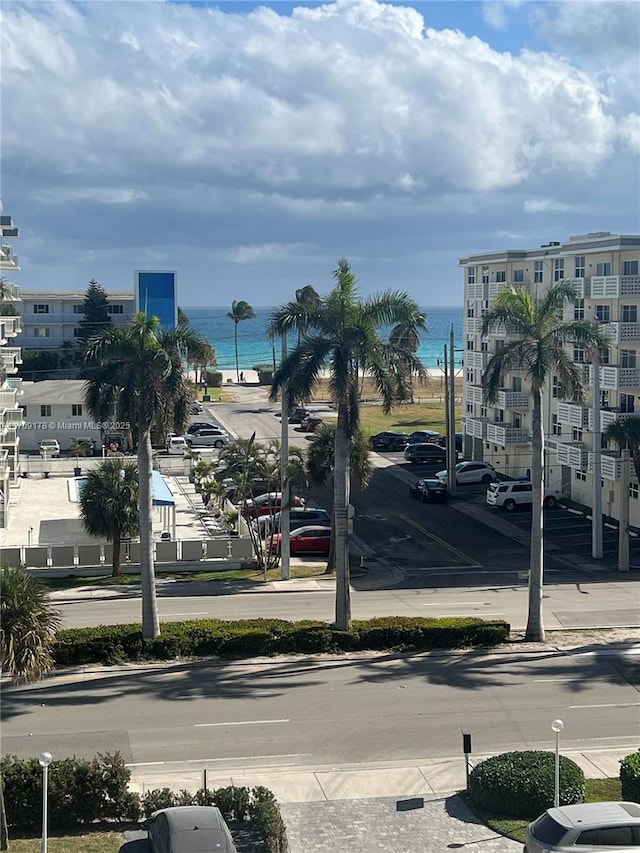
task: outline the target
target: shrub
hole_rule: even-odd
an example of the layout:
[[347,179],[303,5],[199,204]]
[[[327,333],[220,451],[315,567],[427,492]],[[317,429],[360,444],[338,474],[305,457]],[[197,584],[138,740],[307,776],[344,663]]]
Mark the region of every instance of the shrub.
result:
[[[504,753],[487,759],[479,764],[471,771],[469,779],[469,793],[475,805],[487,811],[528,820],[536,818],[554,804],[555,782],[555,756],[553,752],[533,751]],[[560,755],[560,805],[583,802],[585,795],[585,780],[583,771],[570,759]]]
[[640,803],[640,749],[621,760],[620,776],[623,800]]

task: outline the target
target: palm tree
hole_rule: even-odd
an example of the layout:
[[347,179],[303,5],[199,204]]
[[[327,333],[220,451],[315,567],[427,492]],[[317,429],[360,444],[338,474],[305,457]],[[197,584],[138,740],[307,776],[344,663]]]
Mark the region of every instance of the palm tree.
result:
[[[307,314],[316,310],[320,304],[320,296],[312,285],[307,285],[295,291],[295,300],[303,312]],[[302,336],[306,330],[303,324],[298,326],[298,346]]]
[[193,361],[201,358],[208,344],[188,326],[161,332],[158,319],[140,312],[133,316],[130,326],[106,328],[88,342],[87,357],[92,371],[85,387],[85,402],[95,420],[108,420],[115,413],[117,421],[130,423],[136,435],[139,478],[139,493],[142,611],[142,630],[144,638],[155,638],[160,633],[155,590],[152,532],[152,458],[151,429],[165,434],[170,428],[181,434],[188,419],[189,390],[184,368],[184,358]]
[[52,648],[56,632],[60,625],[59,613],[51,606],[46,586],[37,578],[18,568],[3,568],[1,576],[0,601],[0,665],[2,670],[8,672],[15,682],[27,682],[39,679],[54,667]]
[[624,418],[617,418],[607,426],[603,432],[603,439],[606,441],[612,441],[616,443],[620,449],[628,449],[631,454],[636,475],[640,480],[640,417],[635,416]]
[[346,259],[340,259],[334,277],[336,284],[333,290],[308,309],[292,300],[272,314],[270,328],[273,334],[281,335],[301,328],[304,332],[299,343],[275,372],[270,396],[273,400],[284,386],[293,400],[309,399],[325,368],[329,373],[329,390],[338,414],[335,438],[334,495],[336,558],[336,623],[339,629],[348,630],[351,622],[348,551],[347,516],[350,489],[349,464],[350,446],[359,424],[358,368],[368,370],[381,396],[384,411],[388,412],[395,402],[407,396],[407,370],[424,377],[425,371],[419,360],[409,352],[399,355],[379,334],[379,328],[399,323],[414,323],[418,329],[424,326],[424,318],[415,301],[404,292],[390,291],[364,301],[359,298],[355,277]]
[[84,528],[90,535],[105,538],[113,544],[112,577],[121,576],[121,543],[123,536],[137,535],[139,528],[139,492],[138,471],[135,463],[114,459],[106,459],[96,468],[89,471],[80,494],[80,513]]
[[[324,486],[333,483],[335,463],[335,439],[336,429],[335,424],[322,424],[312,435],[307,457],[307,471],[310,481],[313,485]],[[367,441],[362,430],[358,429],[353,436],[350,445],[349,471],[351,479],[361,488],[365,488],[368,484],[373,471],[373,467]],[[335,569],[335,514],[332,512],[332,533],[330,553],[328,557],[326,573],[331,574]]]
[[606,341],[590,321],[563,321],[562,312],[565,304],[575,302],[579,296],[571,281],[563,281],[551,287],[541,295],[532,295],[524,288],[506,286],[499,292],[494,307],[483,317],[482,336],[493,330],[500,330],[508,336],[505,346],[491,357],[483,374],[483,386],[487,402],[495,403],[506,373],[516,369],[523,370],[529,383],[532,403],[532,457],[531,461],[532,503],[528,619],[525,638],[530,641],[545,641],[542,605],[543,585],[543,499],[544,489],[542,401],[542,390],[553,372],[557,377],[559,397],[578,400],[584,397],[585,390],[582,371],[574,364],[564,346],[574,344],[592,350],[606,350]]
[[[420,343],[420,336],[419,331],[413,323],[407,324],[397,324],[391,331],[389,335],[389,343],[394,347],[403,352],[408,352],[414,355],[417,353]],[[413,385],[412,376],[410,373],[408,378],[411,402],[413,402]],[[428,332],[425,326],[423,331]]]
[[233,300],[231,312],[228,312],[227,316],[234,321],[235,360],[236,364],[237,382],[240,383],[239,369],[238,346],[238,326],[241,321],[252,319],[256,317],[255,313],[251,305],[247,302],[243,300],[239,301]]

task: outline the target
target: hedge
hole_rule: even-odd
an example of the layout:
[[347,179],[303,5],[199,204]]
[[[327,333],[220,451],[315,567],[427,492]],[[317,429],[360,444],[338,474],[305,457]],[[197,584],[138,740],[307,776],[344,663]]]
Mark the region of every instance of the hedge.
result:
[[[130,824],[148,816],[157,809],[186,805],[217,805],[226,821],[251,822],[261,837],[266,853],[285,853],[288,849],[286,829],[273,793],[264,787],[229,787],[215,790],[201,789],[194,794],[184,790],[174,794],[169,788],[148,791],[142,796],[128,790],[130,774],[120,753],[99,755],[89,761],[73,757],[51,762],[48,775],[48,822],[51,829],[73,830],[93,824],[110,822]],[[0,768],[8,827],[24,830],[35,830],[40,827],[42,804],[42,770],[37,759],[22,760],[8,755],[0,759]]]
[[[555,784],[555,756],[554,752],[534,751],[507,752],[487,759],[472,769],[469,778],[469,793],[473,802],[477,807],[493,813],[529,820],[533,820],[554,804]],[[585,796],[585,777],[580,767],[565,756],[560,756],[560,805],[584,802]]]
[[640,803],[640,749],[621,760],[620,777],[621,782],[622,798],[625,801],[630,801]]
[[508,638],[510,627],[506,622],[463,618],[384,617],[363,621],[354,621],[351,632],[343,632],[323,622],[311,621],[290,622],[277,619],[260,619],[229,621],[213,619],[166,623],[162,624],[162,633],[157,639],[143,639],[139,624],[104,626],[60,630],[57,634],[53,650],[56,666],[71,666],[91,664],[113,665],[133,661],[166,660],[184,657],[232,656],[241,657],[294,653],[312,654],[372,650],[393,650],[416,651],[498,645]]

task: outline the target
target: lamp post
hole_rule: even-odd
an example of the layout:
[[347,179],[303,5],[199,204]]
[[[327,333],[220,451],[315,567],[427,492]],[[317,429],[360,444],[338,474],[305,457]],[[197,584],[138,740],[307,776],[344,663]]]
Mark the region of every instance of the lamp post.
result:
[[555,735],[555,773],[554,796],[554,806],[558,809],[560,802],[560,756],[559,752],[560,738],[560,734],[564,728],[564,722],[560,719],[552,720],[551,728]]
[[42,826],[41,853],[47,853],[47,827],[48,819],[47,815],[48,797],[48,768],[52,761],[52,754],[48,752],[42,752],[39,757],[39,763],[43,770],[42,787]]

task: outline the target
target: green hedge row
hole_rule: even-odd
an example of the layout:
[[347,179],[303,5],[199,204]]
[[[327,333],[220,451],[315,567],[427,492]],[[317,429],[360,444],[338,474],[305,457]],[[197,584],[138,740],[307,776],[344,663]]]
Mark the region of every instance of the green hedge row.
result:
[[[286,853],[288,846],[285,826],[277,803],[271,791],[261,786],[251,789],[244,787],[229,787],[215,790],[201,789],[194,794],[184,790],[176,794],[167,788],[148,791],[142,796],[128,790],[130,773],[119,753],[99,755],[89,761],[73,757],[51,762],[48,773],[48,822],[51,829],[75,829],[97,823],[135,823],[158,809],[183,805],[216,805],[227,821],[252,822],[263,842],[266,853]],[[40,826],[42,811],[42,770],[37,759],[22,760],[8,755],[0,759],[0,769],[8,826],[24,830],[35,830]]]
[[143,640],[139,625],[121,625],[61,630],[57,634],[53,652],[57,666],[96,664],[111,665],[132,661],[165,660],[183,657],[234,656],[240,657],[294,653],[334,653],[369,650],[411,650],[452,649],[480,646],[494,646],[507,640],[510,629],[509,623],[501,621],[487,621],[471,618],[441,618],[386,617],[354,622],[351,632],[342,632],[322,622],[310,621],[289,622],[277,619],[263,619],[228,621],[210,619],[162,624],[162,635],[153,640]]
[[[474,767],[469,776],[469,795],[476,806],[489,812],[529,820],[533,820],[553,805],[555,790],[555,756],[554,752],[534,751],[507,752],[488,758]],[[585,779],[583,771],[576,763],[564,756],[560,756],[559,768],[560,784],[559,794],[561,805],[583,802],[585,795]]]
[[640,749],[624,758],[621,762],[620,776],[622,793],[622,800],[629,801],[640,803]]

